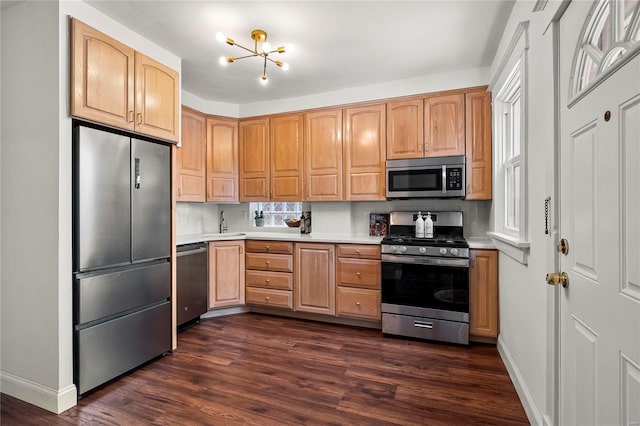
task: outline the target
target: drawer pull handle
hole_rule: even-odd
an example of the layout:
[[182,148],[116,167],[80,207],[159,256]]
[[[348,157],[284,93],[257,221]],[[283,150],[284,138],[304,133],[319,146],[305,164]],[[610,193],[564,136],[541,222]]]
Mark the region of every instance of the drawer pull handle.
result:
[[268,251],[270,247],[269,245],[266,245],[265,248],[266,251]]
[[358,272],[356,272],[356,276],[359,277],[362,275]]
[[267,297],[269,296],[265,297],[265,301],[269,302],[267,301],[269,301],[269,297]]
[[356,305],[359,306],[360,306],[360,302],[356,302]]
[[267,268],[269,266],[270,262],[268,261],[266,261]]
[[266,279],[265,281],[268,286],[270,282],[270,279]]
[[421,328],[433,329],[433,323],[428,322],[414,321],[414,327]]

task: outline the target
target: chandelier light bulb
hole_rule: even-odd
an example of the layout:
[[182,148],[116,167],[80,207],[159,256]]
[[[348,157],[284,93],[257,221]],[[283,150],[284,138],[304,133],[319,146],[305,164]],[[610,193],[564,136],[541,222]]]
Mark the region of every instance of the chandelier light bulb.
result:
[[262,52],[265,53],[269,53],[271,50],[271,44],[268,42],[264,42],[261,47]]
[[282,64],[281,68],[285,71],[289,70],[289,64],[285,62],[283,63]]
[[222,65],[227,65],[228,62],[226,57],[225,56],[221,56],[219,59],[219,64]]
[[260,82],[264,85],[266,85],[268,82],[267,75],[264,73],[263,73],[260,78]]
[[221,43],[225,43],[227,39],[226,35],[224,33],[220,32],[219,31],[216,35],[216,40]]
[[285,51],[289,53],[293,53],[295,50],[295,45],[293,44],[287,44],[285,47]]

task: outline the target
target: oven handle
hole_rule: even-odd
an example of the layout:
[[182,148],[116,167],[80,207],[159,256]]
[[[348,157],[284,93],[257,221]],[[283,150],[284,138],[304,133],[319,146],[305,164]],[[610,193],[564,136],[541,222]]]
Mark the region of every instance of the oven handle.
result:
[[441,258],[422,256],[405,256],[399,255],[381,254],[381,262],[392,263],[419,264],[420,265],[448,266],[459,267],[469,267],[469,259],[464,258]]

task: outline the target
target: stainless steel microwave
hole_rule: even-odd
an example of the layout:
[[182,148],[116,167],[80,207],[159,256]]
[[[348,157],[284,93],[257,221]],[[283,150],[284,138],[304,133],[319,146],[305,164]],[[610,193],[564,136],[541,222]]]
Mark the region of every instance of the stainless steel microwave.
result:
[[419,198],[464,198],[466,194],[466,156],[447,156],[445,157],[437,157],[413,159],[391,160],[386,161],[386,199]]

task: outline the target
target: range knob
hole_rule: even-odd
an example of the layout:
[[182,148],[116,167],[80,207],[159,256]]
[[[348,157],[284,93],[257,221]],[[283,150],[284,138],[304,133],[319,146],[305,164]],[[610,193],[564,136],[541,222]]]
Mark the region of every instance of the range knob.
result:
[[390,251],[393,253],[397,251],[397,247],[395,246],[391,246]]
[[401,248],[400,246],[400,252],[405,253],[407,251],[407,247],[406,246],[402,246]]
[[425,247],[421,247],[420,246],[419,251],[421,254],[426,254],[427,250]]
[[451,256],[452,255],[457,256],[458,254],[458,250],[457,248],[454,248],[450,249]]
[[440,254],[445,255],[447,254],[447,249],[445,248],[440,248],[440,251],[439,249]]

